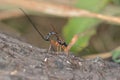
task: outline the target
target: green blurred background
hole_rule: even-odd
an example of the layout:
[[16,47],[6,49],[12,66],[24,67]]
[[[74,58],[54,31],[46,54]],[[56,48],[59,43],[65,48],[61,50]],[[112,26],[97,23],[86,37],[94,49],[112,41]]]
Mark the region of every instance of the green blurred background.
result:
[[[39,31],[45,35],[51,31],[50,23],[51,24],[53,24],[55,26],[56,30],[60,35],[67,43],[68,44],[75,34],[79,33],[83,34],[86,30],[87,32],[88,33],[81,37],[79,37],[78,41],[74,44],[71,50],[72,53],[73,51],[76,55],[81,56],[83,56],[97,54],[102,54],[110,52],[112,52],[108,54],[114,54],[108,57],[114,56],[113,60],[117,62],[116,59],[118,60],[119,59],[119,55],[116,56],[116,52],[115,51],[117,47],[117,54],[120,52],[118,48],[120,45],[120,24],[110,23],[106,21],[103,21],[99,19],[83,17],[77,18],[71,18],[59,17],[52,15],[52,16],[48,14],[40,13],[26,9],[24,9],[27,15],[28,13],[30,17],[35,25],[38,27]],[[0,32],[3,32],[9,34],[33,45],[42,48],[46,48],[47,50],[49,46],[49,42],[44,41],[34,29],[30,23],[24,15],[22,15],[18,17],[14,17],[7,19],[2,19],[0,22]],[[46,0],[47,2],[57,4],[61,4],[75,7],[97,13],[108,15],[117,16],[119,17],[120,15],[120,0],[77,0],[59,0],[61,1],[55,0]],[[14,9],[19,9],[16,7],[11,6],[13,5],[8,5],[6,6],[0,5],[0,12],[1,12]],[[20,12],[20,10],[17,11]],[[35,0],[38,1],[40,0]]]

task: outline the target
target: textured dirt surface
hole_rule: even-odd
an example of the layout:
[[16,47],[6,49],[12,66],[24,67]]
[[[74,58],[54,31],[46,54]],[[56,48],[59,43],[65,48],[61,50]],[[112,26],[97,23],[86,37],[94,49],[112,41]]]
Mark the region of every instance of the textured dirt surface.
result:
[[120,65],[118,64],[105,61],[102,59],[98,57],[94,59],[86,60],[82,59],[71,54],[68,56],[64,54],[66,53],[52,52],[49,51],[49,52],[45,49],[40,49],[31,45],[14,38],[2,33],[0,33],[0,80],[120,80]]

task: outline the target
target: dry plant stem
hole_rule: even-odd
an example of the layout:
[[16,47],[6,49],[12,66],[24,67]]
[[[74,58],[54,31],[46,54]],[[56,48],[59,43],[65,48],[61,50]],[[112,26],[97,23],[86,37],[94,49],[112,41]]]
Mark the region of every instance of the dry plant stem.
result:
[[4,4],[7,5],[5,4],[17,6],[21,8],[24,8],[34,10],[40,12],[49,14],[63,17],[89,17],[96,18],[107,21],[111,22],[118,23],[120,24],[120,18],[106,15],[99,14],[95,13],[85,10],[72,7],[64,5],[60,5],[49,3],[43,2],[32,0],[0,0],[0,4]]
[[74,35],[70,42],[65,50],[65,52],[67,52],[68,53],[73,45],[77,42],[78,38],[81,37],[86,36],[84,35],[88,34],[89,31],[93,29],[94,28],[90,28],[85,31]]
[[99,53],[86,56],[83,56],[83,58],[90,59],[96,58],[96,56],[98,56],[104,59],[106,59],[112,56],[113,55],[109,52],[105,53],[101,53],[97,54]]
[[75,35],[74,36],[65,50],[66,53],[68,54],[71,48],[76,42],[78,40],[78,36],[80,35],[77,34]]

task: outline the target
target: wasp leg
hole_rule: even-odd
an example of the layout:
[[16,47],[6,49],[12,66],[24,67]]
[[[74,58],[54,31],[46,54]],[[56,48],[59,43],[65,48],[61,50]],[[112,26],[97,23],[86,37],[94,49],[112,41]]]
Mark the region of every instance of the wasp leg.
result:
[[51,51],[55,51],[55,50],[52,44],[51,40],[50,39],[50,44],[48,49],[48,53]]
[[60,49],[60,53],[62,50],[62,46],[60,44],[60,48],[59,46]]

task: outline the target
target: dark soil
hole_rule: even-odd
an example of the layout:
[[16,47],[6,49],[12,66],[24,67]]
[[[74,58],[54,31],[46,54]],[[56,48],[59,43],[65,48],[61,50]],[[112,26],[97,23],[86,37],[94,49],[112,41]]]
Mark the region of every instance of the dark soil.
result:
[[13,38],[8,35],[1,33],[0,34],[0,80],[120,80],[120,65],[115,63],[105,61],[102,59],[98,57],[94,59],[90,59],[86,60],[82,59],[71,54],[68,56],[63,52],[54,52],[48,51],[45,49],[40,49],[31,45],[14,38]]

